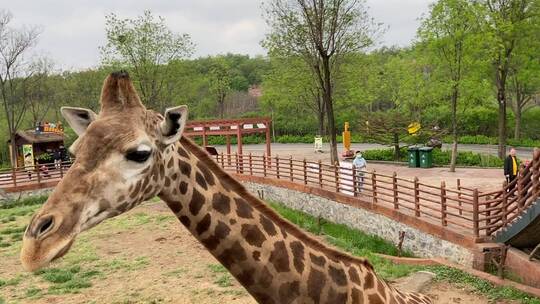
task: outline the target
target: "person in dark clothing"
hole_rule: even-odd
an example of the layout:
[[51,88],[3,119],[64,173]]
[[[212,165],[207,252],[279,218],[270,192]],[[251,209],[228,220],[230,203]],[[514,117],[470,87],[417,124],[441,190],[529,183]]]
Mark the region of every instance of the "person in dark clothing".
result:
[[[506,158],[504,164],[504,172],[506,179],[509,185],[512,181],[514,181],[517,176],[519,169],[519,162],[516,156],[516,152],[515,148],[511,148],[509,154]],[[510,186],[508,190],[510,191],[514,189],[515,185],[515,184]]]
[[54,151],[53,156],[55,167],[56,169],[60,169],[61,164],[62,160],[61,157],[61,153],[59,149]]

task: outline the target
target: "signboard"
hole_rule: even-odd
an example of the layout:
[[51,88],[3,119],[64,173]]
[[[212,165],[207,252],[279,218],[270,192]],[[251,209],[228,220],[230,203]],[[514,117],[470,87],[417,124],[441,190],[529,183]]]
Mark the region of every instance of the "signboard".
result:
[[23,157],[24,161],[24,165],[25,167],[34,166],[34,162],[33,147],[31,144],[25,144],[27,145],[22,145]]
[[314,148],[315,152],[322,152],[322,137],[315,137],[314,142]]

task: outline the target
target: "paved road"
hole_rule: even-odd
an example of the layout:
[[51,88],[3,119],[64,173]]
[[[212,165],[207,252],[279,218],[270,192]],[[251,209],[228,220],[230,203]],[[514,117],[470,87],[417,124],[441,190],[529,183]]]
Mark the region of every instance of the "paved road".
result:
[[[313,144],[288,144],[272,143],[272,155],[277,155],[286,156],[293,155],[293,157],[300,157],[303,153],[307,157],[313,153]],[[497,145],[481,145],[461,144],[457,147],[459,151],[469,151],[477,153],[481,153],[490,154],[496,156],[497,154]],[[254,145],[243,145],[244,153],[265,154],[265,144],[256,144]],[[378,144],[368,144],[352,144],[352,150],[384,149],[389,147]],[[517,157],[523,160],[532,158],[533,148],[517,148]],[[323,144],[323,152],[329,152],[329,144]],[[451,149],[451,144],[443,144],[443,150]],[[215,146],[220,151],[225,151],[227,147],[223,146]],[[232,153],[236,152],[236,146],[232,146]],[[338,150],[343,146],[338,144]]]

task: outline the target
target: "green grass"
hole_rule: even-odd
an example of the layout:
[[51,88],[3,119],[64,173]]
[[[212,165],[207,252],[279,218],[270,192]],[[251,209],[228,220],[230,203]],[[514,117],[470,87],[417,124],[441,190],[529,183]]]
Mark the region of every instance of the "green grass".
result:
[[211,273],[212,273],[217,277],[214,281],[215,284],[223,288],[232,286],[232,277],[229,273],[227,269],[220,264],[211,264],[207,266]]
[[48,268],[37,271],[34,275],[40,276],[45,281],[51,283],[48,289],[48,294],[64,294],[79,293],[81,289],[87,288],[92,286],[90,279],[101,274],[101,272],[96,270],[91,270],[83,271],[80,266],[69,266],[71,267],[59,268]]
[[[322,234],[329,243],[354,255],[368,258],[380,276],[386,279],[390,279],[402,277],[421,270],[425,270],[430,271],[436,274],[436,280],[465,287],[485,296],[494,301],[501,300],[514,300],[524,304],[540,304],[540,299],[532,296],[510,287],[502,287],[496,286],[485,280],[476,277],[457,269],[443,266],[421,266],[397,265],[388,260],[373,254],[378,253],[390,255],[396,255],[397,249],[394,245],[379,237],[368,235],[362,232],[348,227],[344,225],[321,221],[314,217],[306,214],[286,207],[278,203],[270,202],[270,206],[274,208],[279,214],[300,227],[312,233]],[[405,252],[402,256],[412,256],[411,253]]]
[[424,268],[436,274],[436,280],[446,282],[450,282],[459,286],[469,288],[478,293],[485,295],[492,301],[505,300],[515,300],[525,304],[540,304],[540,299],[529,295],[511,287],[501,287],[495,286],[491,283],[485,280],[481,279],[457,269],[443,266],[429,266]]
[[32,196],[26,197],[22,199],[16,200],[11,200],[6,202],[0,203],[0,209],[9,209],[24,206],[42,205],[47,199],[49,197],[46,195],[42,195],[40,196]]

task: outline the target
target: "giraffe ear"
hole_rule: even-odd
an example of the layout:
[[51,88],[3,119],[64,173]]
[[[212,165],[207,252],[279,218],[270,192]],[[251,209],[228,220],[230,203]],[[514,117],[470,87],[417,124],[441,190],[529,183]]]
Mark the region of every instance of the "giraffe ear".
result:
[[93,110],[83,108],[71,107],[61,107],[61,115],[65,118],[67,122],[78,136],[81,136],[85,131],[90,123],[97,119],[97,114],[92,111]]
[[175,142],[179,140],[182,135],[187,120],[188,114],[188,109],[186,105],[183,105],[167,109],[164,114],[164,119],[160,125],[160,129],[162,136],[162,142],[167,145]]

